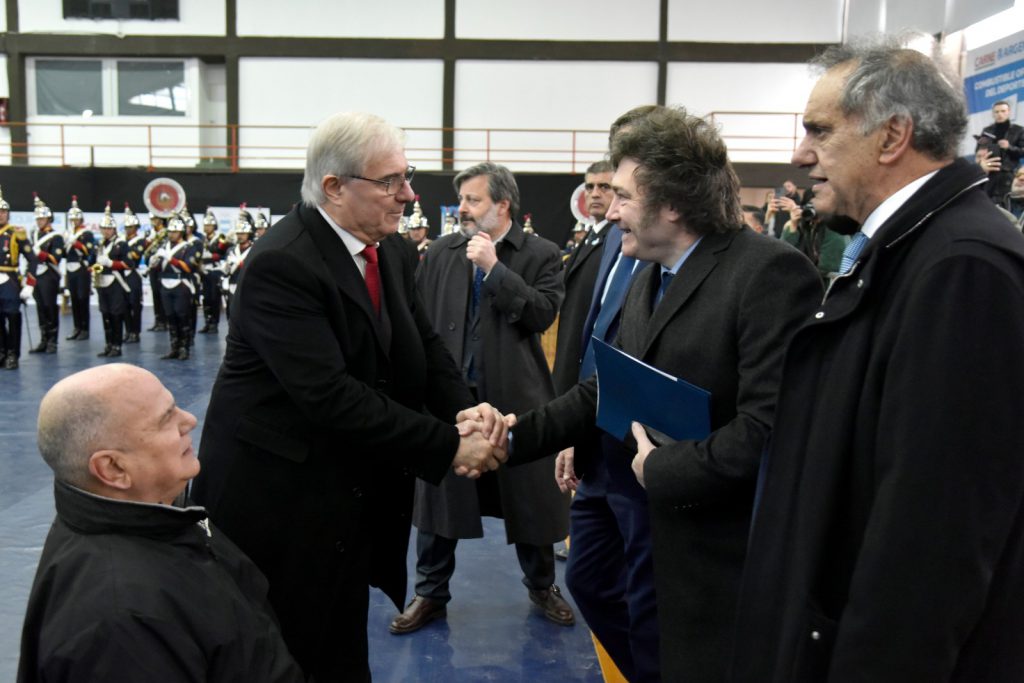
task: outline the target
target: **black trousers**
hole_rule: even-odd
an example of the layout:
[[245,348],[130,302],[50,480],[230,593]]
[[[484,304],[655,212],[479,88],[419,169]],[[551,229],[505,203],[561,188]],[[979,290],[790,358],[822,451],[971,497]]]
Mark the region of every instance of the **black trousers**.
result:
[[155,322],[160,323],[166,322],[166,316],[162,293],[162,287],[160,283],[161,268],[157,267],[155,268],[150,268],[148,275],[153,295],[153,303]]
[[119,347],[123,342],[123,321],[128,309],[128,292],[116,281],[107,286],[98,288],[99,306],[103,322],[106,344]]
[[91,273],[86,265],[82,264],[80,268],[73,272],[69,270],[67,274],[67,284],[70,295],[74,326],[75,330],[89,331],[89,322],[90,318],[89,305],[91,286]]
[[126,329],[129,333],[140,334],[142,322],[141,322],[143,303],[143,284],[141,276],[134,270],[124,277],[130,288],[128,295],[128,308],[126,316]]
[[39,326],[41,334],[56,336],[59,328],[59,316],[58,297],[60,289],[60,274],[53,268],[48,268],[46,272],[37,276],[33,297],[36,303]]
[[169,287],[161,285],[160,294],[172,342],[176,341],[191,346],[192,340],[191,328],[194,317],[194,294],[186,285],[183,279],[179,284]]
[[222,299],[221,284],[224,275],[219,271],[209,270],[203,274],[202,301],[204,318],[207,323],[218,324],[221,316],[221,303]]

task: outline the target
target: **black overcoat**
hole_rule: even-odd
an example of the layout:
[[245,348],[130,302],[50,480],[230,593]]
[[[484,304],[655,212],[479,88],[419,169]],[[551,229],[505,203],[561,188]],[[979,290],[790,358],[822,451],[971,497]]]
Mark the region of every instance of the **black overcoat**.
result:
[[[623,307],[617,344],[630,355],[711,391],[711,435],[702,441],[681,441],[653,450],[646,461],[645,476],[651,519],[663,680],[718,683],[724,679],[731,642],[734,614],[760,457],[774,416],[775,398],[785,344],[821,297],[821,280],[810,261],[789,245],[743,228],[705,235],[682,267],[652,316],[650,302],[661,281],[658,266],[649,266],[635,277]],[[569,446],[594,428],[597,382],[591,378],[538,411],[523,416],[514,433],[515,450],[511,462],[545,448]],[[622,452],[630,458],[635,449]]]
[[451,356],[431,328],[415,289],[413,262],[395,239],[382,240],[378,252],[386,317],[376,318],[363,278],[346,247],[316,209],[300,206],[279,222],[251,249],[233,303],[227,350],[207,410],[201,444],[202,469],[192,494],[269,578],[271,598],[290,648],[308,673],[337,659],[345,630],[365,625],[367,583],[381,588],[401,609],[406,589],[406,558],[415,475],[437,483],[448,472],[460,440],[453,424],[456,412],[473,401]]
[[977,166],[959,160],[939,171],[879,228],[848,275],[837,280],[811,322],[797,333],[787,356],[776,422],[741,595],[733,681],[792,683],[825,681],[1015,683],[1024,677],[1024,400],[1024,238],[994,209],[980,186],[985,177]]
[[[549,401],[555,395],[540,336],[553,322],[563,295],[560,252],[554,243],[525,231],[515,222],[502,241],[496,245],[499,262],[483,284],[479,318],[473,334],[481,335],[482,372],[478,378],[479,397],[506,413],[520,414]],[[554,479],[553,451],[523,468],[501,468],[497,473],[507,541],[543,546],[563,539],[568,532],[568,495],[560,493]],[[462,358],[467,322],[466,312],[472,287],[473,268],[465,253],[468,239],[459,231],[436,240],[425,255],[418,272],[418,282],[434,326],[455,358]],[[451,538],[475,538],[484,535],[479,511],[493,507],[478,499],[475,483],[450,473],[439,487],[417,481],[414,523],[419,529]]]

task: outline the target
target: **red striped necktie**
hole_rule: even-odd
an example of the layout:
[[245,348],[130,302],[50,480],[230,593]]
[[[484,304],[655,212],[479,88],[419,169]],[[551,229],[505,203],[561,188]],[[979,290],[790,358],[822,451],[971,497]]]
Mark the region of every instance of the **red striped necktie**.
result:
[[378,261],[377,246],[373,245],[369,245],[361,252],[366,261],[365,277],[365,281],[368,292],[375,311],[379,318],[381,311],[381,281]]

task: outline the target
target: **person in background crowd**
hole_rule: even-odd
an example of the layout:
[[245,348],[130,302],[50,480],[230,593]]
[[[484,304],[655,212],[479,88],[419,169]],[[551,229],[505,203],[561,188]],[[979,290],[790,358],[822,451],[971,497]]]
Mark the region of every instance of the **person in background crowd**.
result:
[[84,224],[84,215],[78,205],[77,196],[73,196],[71,208],[67,211],[68,229],[68,240],[71,244],[66,245],[66,281],[71,303],[74,329],[65,340],[78,341],[88,340],[90,329],[90,299],[92,278],[90,268],[95,262],[95,238],[92,231]]
[[[0,191],[0,365],[4,369],[14,370],[19,367],[23,318],[20,307],[33,296],[35,279],[32,273],[37,264],[36,258],[26,232],[23,228],[9,224],[10,207]],[[22,257],[27,261],[28,268],[24,287],[22,286],[20,264]]]
[[976,159],[988,175],[987,193],[994,203],[1002,205],[1010,191],[1015,169],[1024,155],[1024,127],[1010,122],[1011,112],[1009,103],[1001,100],[993,104],[992,111],[994,123],[984,128],[982,133],[977,137]]
[[105,347],[98,357],[118,357],[122,356],[123,327],[129,306],[130,287],[125,279],[125,272],[134,268],[136,264],[129,261],[129,249],[126,241],[118,234],[116,221],[111,212],[111,204],[108,200],[100,225],[102,239],[96,250],[96,262],[92,269],[97,291],[105,338]]
[[65,245],[63,235],[54,229],[52,211],[34,192],[34,214],[37,230],[34,246],[38,263],[35,270],[35,287],[33,294],[36,304],[40,335],[39,344],[28,352],[53,354],[57,352],[60,315],[58,300],[60,289],[60,263],[65,257]]
[[143,283],[139,268],[149,243],[145,235],[139,234],[140,220],[125,201],[123,221],[126,242],[128,247],[128,256],[126,260],[131,266],[123,272],[124,277],[129,286],[128,305],[125,320],[124,344],[140,343],[143,302]]

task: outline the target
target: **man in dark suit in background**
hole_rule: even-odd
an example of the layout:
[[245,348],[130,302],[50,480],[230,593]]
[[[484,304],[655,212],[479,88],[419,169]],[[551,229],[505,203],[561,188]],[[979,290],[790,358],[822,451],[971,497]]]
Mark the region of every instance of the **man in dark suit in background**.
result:
[[984,128],[982,134],[977,136],[976,159],[984,170],[988,172],[988,182],[985,187],[987,193],[994,203],[1001,206],[1011,188],[1014,173],[1024,154],[1024,127],[1011,122],[1011,110],[1008,101],[999,100],[993,105],[992,110],[994,123]]
[[556,394],[560,395],[574,386],[579,380],[579,367],[582,357],[584,326],[588,314],[605,243],[612,224],[605,218],[613,196],[610,183],[614,169],[608,161],[602,160],[591,165],[586,171],[584,178],[585,194],[589,213],[594,222],[587,232],[581,244],[576,247],[566,260],[562,276],[565,290],[565,297],[559,311],[555,359],[552,375]]
[[[202,441],[202,469],[192,493],[266,575],[288,647],[312,681],[369,681],[366,625],[369,584],[381,588],[399,607],[405,603],[405,565],[415,476],[438,484],[454,463],[474,474],[497,467],[502,454],[468,424],[455,428],[457,412],[473,400],[442,341],[433,333],[415,289],[413,263],[388,236],[396,232],[406,203],[414,198],[401,131],[372,114],[337,114],[320,124],[309,142],[302,201],[252,248],[232,303],[228,345],[206,416]],[[480,426],[498,442],[504,437],[485,424]]]
[[[635,471],[648,496],[661,646],[661,669],[643,671],[635,680],[717,682],[724,679],[760,455],[771,426],[782,357],[790,336],[821,297],[821,282],[809,260],[788,246],[743,227],[738,193],[740,188],[720,137],[708,123],[681,110],[658,107],[614,134],[612,148],[614,201],[607,217],[622,228],[622,253],[652,263],[637,275],[622,309],[617,343],[624,351],[660,369],[711,391],[711,435],[706,439],[677,441],[655,449],[639,427],[633,426],[639,447],[618,446],[617,458],[606,456],[609,480],[621,480]],[[597,385],[593,377],[547,405],[521,417],[514,429],[512,464],[578,441],[595,429]]]
[[[551,400],[555,394],[539,337],[554,321],[562,296],[560,252],[555,244],[525,230],[513,217],[519,212],[519,191],[514,176],[506,167],[483,162],[461,171],[453,181],[458,194],[461,230],[439,238],[430,247],[419,266],[417,281],[427,304],[427,316],[451,353],[461,361],[462,373],[475,396],[506,412],[523,412]],[[449,474],[439,487],[417,482],[413,522],[418,529],[415,598],[390,624],[391,633],[401,634],[415,631],[434,618],[445,616],[458,539],[483,537],[482,515],[504,518],[507,541],[514,544],[530,600],[540,607],[546,618],[561,625],[574,624],[574,614],[556,587],[553,545],[568,532],[568,499],[552,481],[553,452],[529,466],[487,475],[474,482]]]

